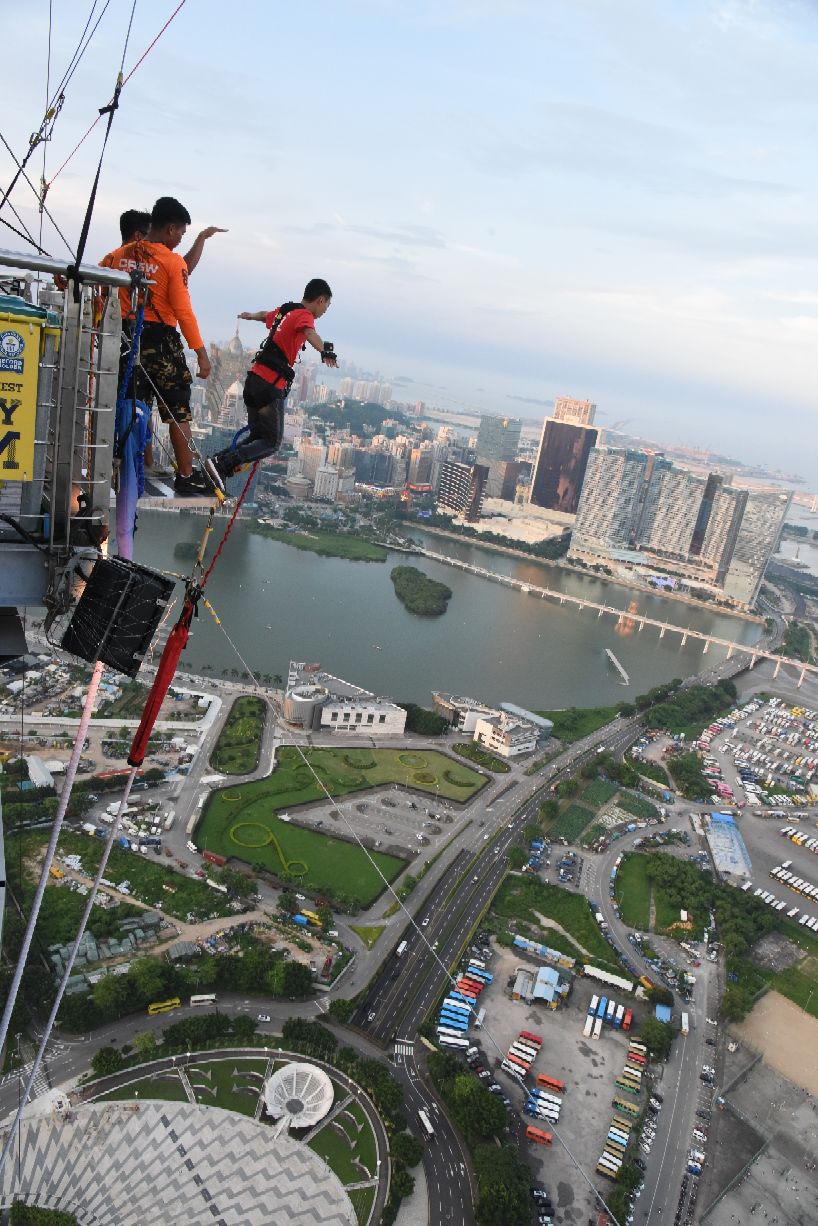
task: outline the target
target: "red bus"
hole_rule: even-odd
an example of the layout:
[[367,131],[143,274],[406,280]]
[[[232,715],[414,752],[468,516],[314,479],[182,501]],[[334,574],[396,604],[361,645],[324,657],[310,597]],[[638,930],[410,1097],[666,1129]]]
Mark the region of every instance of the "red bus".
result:
[[524,1040],[534,1044],[537,1048],[541,1046],[543,1041],[541,1037],[530,1032],[523,1031],[519,1033],[519,1037]]
[[622,1028],[624,1031],[628,1031],[631,1027],[633,1018],[633,1013],[631,1009],[626,1009],[623,1019]]
[[522,1060],[518,1057],[509,1052],[505,1058],[509,1063],[513,1065],[521,1071],[525,1073],[528,1073],[530,1069],[530,1065]]
[[648,1062],[645,1056],[638,1052],[630,1051],[627,1058],[631,1062],[643,1066],[647,1066]]
[[565,1093],[565,1083],[558,1079],[542,1074],[537,1074],[536,1079],[536,1085],[560,1093]]
[[483,989],[485,985],[479,981],[473,979],[467,976],[461,978],[460,982],[465,984],[472,988],[478,995]]
[[551,1145],[553,1140],[552,1134],[545,1131],[534,1126],[530,1125],[526,1127],[526,1138],[540,1144]]
[[476,1000],[479,995],[479,990],[475,988],[473,984],[461,980],[456,983],[456,989],[461,995],[469,997],[471,999]]

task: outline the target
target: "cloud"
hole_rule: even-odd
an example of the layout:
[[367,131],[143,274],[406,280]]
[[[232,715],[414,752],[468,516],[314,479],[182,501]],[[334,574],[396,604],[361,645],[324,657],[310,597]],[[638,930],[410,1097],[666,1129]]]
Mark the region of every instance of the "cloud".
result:
[[541,407],[553,407],[554,403],[553,399],[543,399],[513,394],[507,394],[506,398],[513,401],[525,404]]

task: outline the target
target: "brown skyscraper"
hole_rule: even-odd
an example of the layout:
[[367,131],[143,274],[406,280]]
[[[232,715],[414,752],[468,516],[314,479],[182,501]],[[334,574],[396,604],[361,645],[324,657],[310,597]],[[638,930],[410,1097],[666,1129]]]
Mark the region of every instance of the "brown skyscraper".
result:
[[567,514],[576,514],[590,451],[596,444],[599,433],[596,429],[550,418],[545,420],[531,486],[530,501],[533,505]]

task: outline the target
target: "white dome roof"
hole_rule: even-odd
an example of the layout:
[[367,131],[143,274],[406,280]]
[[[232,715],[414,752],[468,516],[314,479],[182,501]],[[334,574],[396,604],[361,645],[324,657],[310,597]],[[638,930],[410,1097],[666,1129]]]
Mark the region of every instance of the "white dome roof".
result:
[[277,1070],[266,1083],[264,1089],[265,1110],[275,1120],[286,1120],[287,1127],[303,1128],[312,1126],[322,1119],[331,1108],[334,1097],[332,1082],[324,1071],[309,1063],[290,1063]]

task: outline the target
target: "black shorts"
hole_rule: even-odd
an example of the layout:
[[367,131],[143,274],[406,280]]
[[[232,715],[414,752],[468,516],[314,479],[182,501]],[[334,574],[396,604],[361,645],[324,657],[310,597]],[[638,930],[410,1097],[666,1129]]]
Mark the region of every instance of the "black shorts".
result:
[[244,403],[247,409],[248,423],[254,436],[262,436],[268,439],[273,447],[277,450],[281,443],[283,434],[283,408],[287,395],[287,389],[278,387],[251,371],[246,376],[243,394]]
[[156,395],[159,414],[163,422],[174,420],[180,423],[189,422],[191,418],[190,403],[192,376],[188,367],[181,338],[176,329],[160,323],[145,322],[140,343],[140,360],[142,369],[137,378],[137,390],[143,394],[139,397],[151,406]]

